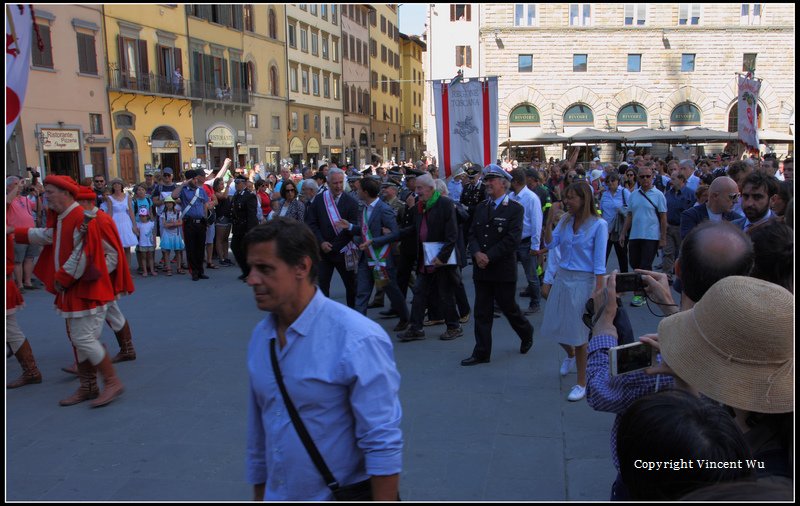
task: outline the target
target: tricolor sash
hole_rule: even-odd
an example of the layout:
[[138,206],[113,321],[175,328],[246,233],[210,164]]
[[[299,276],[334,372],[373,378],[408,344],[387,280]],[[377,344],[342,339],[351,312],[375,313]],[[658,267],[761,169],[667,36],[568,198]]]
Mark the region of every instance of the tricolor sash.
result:
[[[372,273],[376,284],[379,287],[385,286],[388,282],[388,259],[390,252],[390,244],[385,244],[377,253],[372,244],[368,247],[369,255],[368,264],[372,269]],[[368,225],[367,206],[363,209],[362,224],[362,236],[365,240],[374,241],[373,236],[370,231]]]
[[[336,225],[342,219],[332,195],[330,191],[325,191],[322,195],[326,211],[332,227],[337,237],[341,232]],[[344,254],[347,270],[353,271],[357,269],[358,255],[358,249],[354,243],[350,240],[339,252]]]

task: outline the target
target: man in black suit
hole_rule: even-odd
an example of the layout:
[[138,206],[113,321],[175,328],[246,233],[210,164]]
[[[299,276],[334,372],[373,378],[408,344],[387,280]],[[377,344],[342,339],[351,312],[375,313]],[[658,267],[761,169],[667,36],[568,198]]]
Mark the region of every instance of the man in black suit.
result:
[[706,204],[694,206],[682,212],[680,222],[680,233],[681,239],[685,238],[692,229],[702,222],[711,219],[711,214],[715,216],[714,221],[732,221],[743,218],[740,214],[731,211],[739,195],[737,183],[731,178],[726,176],[716,177],[710,185],[708,199]]
[[257,211],[258,201],[258,197],[246,188],[247,177],[239,173],[235,178],[235,193],[231,201],[231,208],[232,234],[231,248],[237,263],[240,268],[242,273],[237,279],[245,281],[250,271],[250,268],[246,261],[246,250],[244,246],[244,238],[247,232],[258,224]]
[[471,356],[461,362],[464,367],[490,362],[492,344],[493,307],[496,302],[521,340],[520,353],[527,354],[533,343],[533,326],[523,315],[515,299],[517,273],[516,264],[516,252],[520,245],[523,227],[524,207],[508,197],[507,193],[512,176],[496,164],[487,166],[483,179],[489,198],[478,205],[475,211],[470,231],[469,250],[473,257],[473,275],[475,286],[475,299],[474,306],[476,344]]
[[[458,228],[453,201],[435,191],[433,178],[429,175],[417,177],[416,188],[420,200],[412,211],[413,225],[406,227],[388,239],[389,243],[403,236],[415,235],[418,240],[418,266],[411,311],[410,327],[406,332],[396,336],[403,342],[424,339],[423,322],[429,289],[431,285],[435,286],[433,292],[438,295],[448,329],[439,338],[443,340],[451,340],[463,335],[454,301],[454,291],[459,282],[457,266],[461,254],[456,247],[458,236]],[[424,243],[442,243],[441,248],[430,264],[425,266]],[[456,259],[452,264],[448,262],[454,250]]]
[[338,271],[345,285],[347,306],[351,308],[355,308],[356,286],[356,272],[358,261],[358,248],[352,243],[353,233],[349,230],[337,230],[333,225],[343,219],[350,223],[358,223],[358,202],[349,195],[344,193],[344,172],[336,167],[328,170],[327,180],[329,189],[316,197],[310,207],[307,223],[317,238],[321,251],[321,259],[319,267],[319,286],[325,296],[329,297],[330,285],[334,269]]

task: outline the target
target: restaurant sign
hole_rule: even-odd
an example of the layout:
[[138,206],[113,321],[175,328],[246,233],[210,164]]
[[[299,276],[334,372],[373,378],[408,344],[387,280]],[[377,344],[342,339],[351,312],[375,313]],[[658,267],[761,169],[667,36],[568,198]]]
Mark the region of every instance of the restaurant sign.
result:
[[44,151],[80,151],[80,134],[78,130],[46,129],[40,129],[40,140]]

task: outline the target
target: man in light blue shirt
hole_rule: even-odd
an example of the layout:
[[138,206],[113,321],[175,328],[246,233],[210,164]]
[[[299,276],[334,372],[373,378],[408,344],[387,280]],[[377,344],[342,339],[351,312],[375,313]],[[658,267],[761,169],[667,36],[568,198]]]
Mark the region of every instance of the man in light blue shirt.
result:
[[[666,199],[663,193],[653,187],[653,168],[644,165],[637,174],[640,186],[639,190],[632,193],[628,206],[627,217],[619,239],[620,245],[624,245],[628,238],[630,262],[632,268],[651,271],[653,261],[659,249],[666,245],[667,223],[667,210]],[[631,303],[635,307],[643,306],[645,302],[643,297],[635,295]]]
[[523,227],[521,241],[517,253],[517,261],[521,263],[528,283],[527,291],[531,299],[529,306],[525,314],[534,314],[540,310],[540,292],[539,279],[537,274],[538,262],[538,257],[530,252],[539,249],[542,228],[543,216],[540,198],[526,186],[526,177],[523,169],[517,168],[511,171],[511,185],[512,191],[511,198],[520,203],[524,209]]
[[249,346],[247,363],[250,376],[250,397],[246,467],[247,480],[254,485],[254,499],[273,501],[331,501],[335,497],[311,459],[287,411],[287,404],[277,385],[271,357],[273,351],[288,394],[311,438],[336,481],[343,487],[368,481],[375,501],[397,500],[402,460],[401,408],[398,395],[400,378],[396,368],[391,341],[379,325],[345,306],[326,298],[315,284],[320,260],[316,238],[305,224],[287,218],[279,217],[251,230],[246,237],[247,263],[252,267],[246,283],[253,289],[257,308],[270,313],[254,329]]

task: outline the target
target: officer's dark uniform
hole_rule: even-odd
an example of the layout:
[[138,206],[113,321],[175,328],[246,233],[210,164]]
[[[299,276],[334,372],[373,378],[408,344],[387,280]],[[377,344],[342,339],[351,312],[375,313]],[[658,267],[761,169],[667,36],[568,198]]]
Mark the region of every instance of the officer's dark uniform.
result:
[[[468,217],[464,225],[464,236],[469,238],[469,233],[477,206],[486,199],[486,189],[482,181],[479,180],[469,184],[464,188],[460,197],[460,203],[467,207]],[[471,177],[478,174],[479,170],[475,168],[469,168],[466,173]]]
[[255,194],[246,189],[237,188],[237,191],[232,199],[231,217],[233,234],[231,244],[231,249],[238,264],[242,272],[240,279],[246,278],[249,273],[250,269],[246,261],[246,252],[244,246],[244,237],[247,232],[258,224],[257,212],[258,200]]
[[[397,273],[398,283],[401,293],[405,296],[410,285],[417,257],[418,247],[418,239],[416,234],[411,234],[401,239],[399,247],[400,255],[398,263]],[[405,211],[399,225],[401,229],[414,226],[415,221],[415,208],[410,208],[406,205],[406,201],[413,193],[409,188],[403,188],[399,194],[398,199],[403,202]],[[424,172],[408,169],[406,176],[406,180],[420,176]],[[414,202],[418,201],[417,197]]]
[[[463,361],[461,365],[472,365],[489,361],[492,348],[492,338],[493,310],[495,301],[522,342],[519,352],[526,353],[532,344],[533,326],[524,316],[515,299],[517,273],[516,252],[520,244],[523,227],[524,209],[520,204],[506,196],[496,210],[494,200],[490,197],[476,207],[470,232],[469,251],[473,259],[473,277],[475,285],[475,297],[474,308],[476,344],[471,357]],[[479,268],[474,257],[477,252],[481,252],[489,256],[489,263],[485,269]],[[506,171],[495,165],[490,165],[490,170],[485,177],[507,177],[502,175]]]

